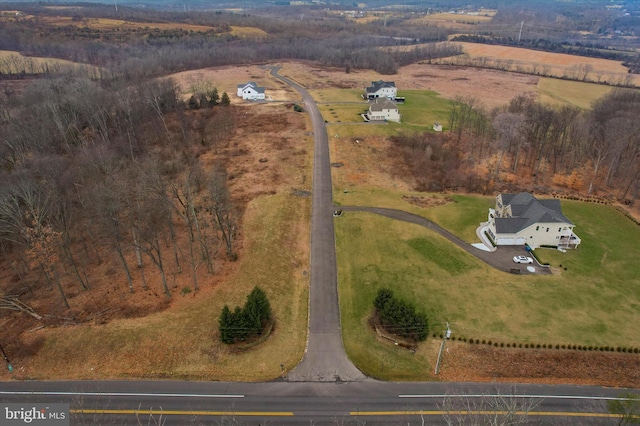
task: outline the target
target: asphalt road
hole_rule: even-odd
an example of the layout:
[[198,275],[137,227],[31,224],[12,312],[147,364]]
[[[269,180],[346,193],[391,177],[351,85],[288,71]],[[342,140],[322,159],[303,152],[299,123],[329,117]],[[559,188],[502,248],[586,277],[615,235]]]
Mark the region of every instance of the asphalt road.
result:
[[327,132],[324,121],[312,97],[303,87],[291,80],[277,74],[278,67],[271,67],[271,74],[299,92],[303,99],[306,109],[312,120],[314,136],[314,156],[312,202],[311,234],[309,326],[306,352],[300,364],[286,375],[288,381],[359,381],[367,378],[351,362],[346,356],[341,335],[339,306],[337,287],[337,272],[333,216],[331,173]]
[[[343,425],[395,425],[446,424],[447,413],[464,409],[467,417],[482,417],[480,410],[507,410],[508,404],[514,404],[512,411],[529,411],[529,424],[544,425],[588,424],[616,424],[619,419],[606,417],[606,401],[619,396],[625,390],[594,387],[527,385],[512,386],[507,384],[387,383],[373,381],[344,383],[296,383],[282,382],[260,383],[220,383],[157,381],[121,381],[105,382],[75,381],[71,382],[29,382],[1,383],[0,402],[18,402],[26,405],[33,402],[63,402],[72,404],[74,424],[129,424],[142,425],[169,424],[188,425],[192,424],[267,425]],[[484,420],[478,424],[489,424]]]

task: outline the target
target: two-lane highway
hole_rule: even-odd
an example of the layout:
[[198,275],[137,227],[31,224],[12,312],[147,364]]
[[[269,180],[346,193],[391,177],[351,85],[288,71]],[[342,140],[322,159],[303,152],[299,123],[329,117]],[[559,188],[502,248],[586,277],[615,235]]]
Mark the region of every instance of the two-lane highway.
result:
[[523,416],[526,410],[531,424],[610,424],[617,419],[606,414],[606,403],[621,394],[623,390],[594,387],[490,384],[412,383],[387,383],[372,381],[341,383],[300,383],[282,382],[260,383],[221,383],[150,381],[79,382],[35,382],[3,383],[0,392],[0,401],[25,403],[34,402],[70,402],[77,424],[139,424],[154,424],[161,417],[164,424],[229,424],[240,425],[361,424],[394,425],[445,424],[448,416],[458,415],[482,417],[488,414],[480,410],[501,410],[497,416]]

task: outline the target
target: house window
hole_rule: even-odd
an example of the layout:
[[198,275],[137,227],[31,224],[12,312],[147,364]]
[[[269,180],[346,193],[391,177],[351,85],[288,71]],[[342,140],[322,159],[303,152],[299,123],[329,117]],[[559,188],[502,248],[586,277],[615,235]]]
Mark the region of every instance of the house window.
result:
[[559,227],[558,232],[561,232],[562,228],[560,228]]
[[538,231],[540,227],[541,226],[536,226],[536,231]]
[[549,232],[549,228],[547,226],[546,231],[547,232]]

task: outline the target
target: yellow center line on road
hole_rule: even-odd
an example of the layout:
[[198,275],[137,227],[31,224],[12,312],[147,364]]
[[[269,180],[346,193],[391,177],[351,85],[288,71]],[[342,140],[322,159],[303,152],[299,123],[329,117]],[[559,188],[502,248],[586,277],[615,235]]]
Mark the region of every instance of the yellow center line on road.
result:
[[128,415],[178,415],[201,416],[272,416],[276,417],[293,416],[294,412],[251,412],[229,411],[199,411],[177,410],[145,409],[71,409],[70,412],[76,414],[81,414]]
[[622,418],[623,416],[619,414],[599,413],[567,412],[556,412],[552,411],[544,412],[531,412],[483,411],[447,411],[433,410],[419,411],[374,411],[350,412],[350,416],[391,416],[414,415],[501,415],[505,415],[509,414],[516,415],[539,416],[577,417],[615,418]]

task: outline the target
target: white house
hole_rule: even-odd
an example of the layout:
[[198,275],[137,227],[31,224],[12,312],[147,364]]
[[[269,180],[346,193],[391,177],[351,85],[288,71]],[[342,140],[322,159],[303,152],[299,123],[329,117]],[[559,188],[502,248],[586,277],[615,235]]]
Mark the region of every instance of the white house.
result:
[[254,82],[249,82],[244,84],[237,84],[237,96],[245,100],[265,100],[265,87],[260,87]]
[[579,237],[573,232],[575,226],[561,211],[560,201],[556,199],[539,200],[529,193],[523,192],[518,194],[501,194],[497,196],[495,209],[489,209],[487,232],[496,245],[522,245],[527,244],[534,249],[542,246],[555,247],[562,249],[577,248],[581,241]]
[[389,121],[400,122],[401,115],[399,113],[398,108],[395,103],[385,98],[377,98],[374,102],[370,104],[368,112],[362,116],[367,121]]
[[397,97],[397,90],[395,82],[387,82],[380,80],[372,82],[370,86],[366,88],[366,96],[368,100],[376,99],[381,97],[386,98],[393,100]]

